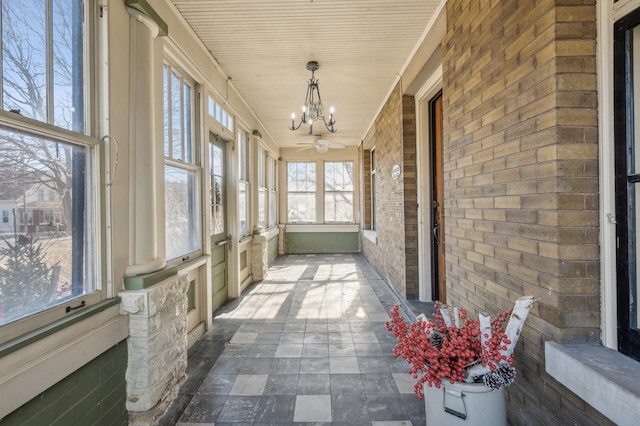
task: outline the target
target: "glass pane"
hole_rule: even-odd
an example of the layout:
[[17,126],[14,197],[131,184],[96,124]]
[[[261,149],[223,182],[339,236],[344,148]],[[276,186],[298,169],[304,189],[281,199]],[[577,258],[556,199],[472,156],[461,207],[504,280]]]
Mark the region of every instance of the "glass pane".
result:
[[258,209],[259,211],[258,218],[258,222],[259,226],[266,228],[266,203],[267,191],[263,188],[259,188],[259,195],[258,199],[259,203]]
[[343,193],[325,193],[325,222],[353,222],[353,193],[341,192]]
[[172,149],[171,154],[171,158],[176,159],[183,159],[182,154],[182,134],[181,117],[182,113],[181,96],[180,92],[181,86],[180,77],[171,72],[170,91],[171,115],[171,121],[170,125],[171,131],[171,143]]
[[353,169],[352,162],[327,162],[325,165],[325,189],[328,191],[353,191]]
[[53,121],[55,125],[81,133],[84,131],[83,63],[83,47],[82,3],[78,1],[67,1],[61,2],[53,1],[52,6],[53,40],[53,109],[54,117]]
[[239,182],[238,207],[238,213],[240,225],[240,235],[246,235],[249,233],[248,208],[249,203],[248,184],[245,182]]
[[214,117],[215,113],[215,104],[212,98],[210,97],[208,97],[208,114],[212,117]]
[[315,199],[315,193],[311,194],[301,194],[297,193],[288,195],[288,213],[287,217],[289,222],[315,222],[316,218]]
[[2,71],[3,109],[8,110],[19,110],[21,115],[41,121],[47,122],[47,94],[46,9],[44,0],[33,0],[29,1],[2,1]]
[[2,201],[3,219],[0,225],[0,325],[8,323],[91,292],[95,290],[93,277],[86,261],[92,235],[88,231],[94,226],[85,222],[87,215],[87,199],[85,188],[89,187],[88,149],[0,128],[0,197]]
[[223,204],[222,197],[222,177],[220,176],[213,176],[212,187],[212,204],[217,205],[221,205]]
[[165,164],[165,223],[167,259],[172,259],[199,249],[199,233],[197,187],[197,176],[196,172]]
[[163,113],[164,127],[164,157],[170,157],[171,149],[171,140],[170,129],[171,125],[170,120],[170,102],[169,83],[170,85],[169,76],[169,71],[168,66],[164,65],[163,70],[163,85],[164,109]]
[[214,209],[214,221],[215,225],[214,227],[213,234],[220,234],[225,232],[224,227],[224,213],[223,206],[215,206]]
[[191,136],[192,129],[191,125],[192,119],[192,110],[191,106],[192,90],[190,86],[185,83],[183,87],[184,87],[184,103],[183,107],[184,117],[184,144],[185,154],[183,158],[185,162],[192,163],[193,161],[192,137]]
[[270,192],[269,207],[269,225],[273,227],[276,223],[276,194],[275,190]]

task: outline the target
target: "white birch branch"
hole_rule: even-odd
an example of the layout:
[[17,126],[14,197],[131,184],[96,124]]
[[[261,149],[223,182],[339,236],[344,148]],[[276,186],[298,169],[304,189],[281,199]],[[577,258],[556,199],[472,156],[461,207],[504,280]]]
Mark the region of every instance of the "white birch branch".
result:
[[460,326],[460,317],[459,310],[457,305],[454,305],[453,307],[454,323],[455,325],[459,330]]
[[444,305],[440,305],[439,310],[444,322],[447,327],[451,327],[452,325],[451,319],[448,310],[449,306],[446,304],[442,304]]
[[505,332],[507,339],[511,342],[506,345],[506,350],[499,352],[508,359],[512,353],[514,348],[521,333],[523,325],[534,302],[533,296],[524,296],[517,299],[511,315],[506,327]]
[[[517,299],[505,331],[506,338],[512,342],[506,345],[507,349],[499,352],[508,359],[510,356],[521,333],[524,322],[534,302],[533,296],[524,296],[518,299]],[[476,377],[482,376],[491,371],[490,365],[493,361],[489,361],[485,367],[480,364],[475,365],[467,369],[467,375],[465,378],[465,382],[473,382]]]

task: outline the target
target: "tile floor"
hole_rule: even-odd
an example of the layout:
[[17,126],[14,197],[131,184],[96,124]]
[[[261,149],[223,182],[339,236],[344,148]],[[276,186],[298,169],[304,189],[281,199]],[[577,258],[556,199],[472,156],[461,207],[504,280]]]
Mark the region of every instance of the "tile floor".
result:
[[269,270],[268,279],[253,285],[239,298],[225,305],[215,315],[213,327],[190,349],[188,378],[178,397],[184,407],[176,415],[178,425],[272,424],[277,425],[312,424],[376,425],[381,426],[416,425],[425,424],[424,403],[413,394],[413,380],[407,373],[407,363],[390,355],[395,343],[393,335],[386,330],[384,323],[392,306],[402,302],[361,255],[316,255],[280,256]]

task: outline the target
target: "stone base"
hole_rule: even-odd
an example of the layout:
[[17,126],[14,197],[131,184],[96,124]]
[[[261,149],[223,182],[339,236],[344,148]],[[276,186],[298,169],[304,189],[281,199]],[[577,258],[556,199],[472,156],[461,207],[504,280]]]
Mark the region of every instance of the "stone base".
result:
[[163,416],[172,402],[177,398],[180,388],[186,379],[186,374],[171,387],[167,389],[162,399],[153,407],[149,410],[144,412],[139,412],[129,411],[129,426],[147,426],[158,425],[163,420]]

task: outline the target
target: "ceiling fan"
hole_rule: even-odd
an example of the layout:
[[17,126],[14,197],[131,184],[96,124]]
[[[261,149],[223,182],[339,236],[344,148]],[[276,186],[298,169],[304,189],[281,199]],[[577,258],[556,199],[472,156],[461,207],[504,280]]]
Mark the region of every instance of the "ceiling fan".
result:
[[316,137],[313,142],[302,143],[298,143],[298,145],[305,146],[297,151],[308,150],[306,149],[315,148],[318,153],[326,153],[330,149],[342,149],[346,146],[340,143],[322,139],[320,137]]

